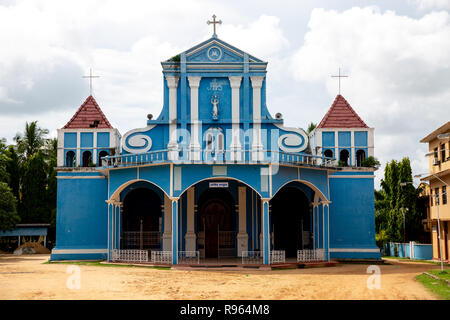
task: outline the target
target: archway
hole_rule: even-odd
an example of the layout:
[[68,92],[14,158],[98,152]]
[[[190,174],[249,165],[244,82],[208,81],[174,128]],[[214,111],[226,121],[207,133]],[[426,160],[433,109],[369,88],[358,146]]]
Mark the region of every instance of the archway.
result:
[[198,237],[198,245],[200,250],[205,258],[210,258],[231,257],[236,255],[236,216],[234,212],[235,202],[231,194],[226,189],[220,188],[209,188],[200,195],[198,205],[197,225]]
[[365,151],[363,150],[358,150],[356,153],[356,157],[357,165],[358,167],[362,166],[362,162],[364,161],[366,157],[365,155]]
[[76,166],[75,161],[75,152],[73,151],[68,151],[66,154],[66,167],[74,167]]
[[333,151],[329,149],[327,149],[326,151],[325,149],[324,156],[328,158],[333,158]]
[[126,249],[153,249],[159,250],[161,246],[162,213],[161,210],[161,200],[156,192],[148,188],[140,186],[129,191],[125,196],[123,201],[122,226],[122,241],[121,248]]
[[349,161],[349,151],[345,149],[340,151],[340,156],[339,160],[343,163],[344,166],[348,166],[349,164],[348,159]]
[[88,167],[92,162],[92,153],[89,151],[84,151],[82,155],[82,166],[84,167]]
[[306,193],[296,186],[291,184],[282,188],[272,199],[270,203],[271,207],[271,224],[272,244],[274,250],[284,250],[287,257],[297,257],[297,250],[308,249],[313,247],[312,240],[312,231],[311,210],[310,201]]
[[102,158],[107,156],[109,155],[107,151],[103,150],[104,151],[100,151],[98,157],[98,166],[102,166]]

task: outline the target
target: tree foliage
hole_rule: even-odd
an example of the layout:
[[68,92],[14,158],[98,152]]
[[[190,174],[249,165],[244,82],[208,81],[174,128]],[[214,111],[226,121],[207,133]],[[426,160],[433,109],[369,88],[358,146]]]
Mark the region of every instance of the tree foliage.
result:
[[[20,218],[22,223],[50,223],[54,228],[56,216],[56,172],[54,168],[57,166],[57,139],[47,139],[48,130],[38,126],[37,121],[26,123],[23,133],[17,134],[14,140],[17,144],[7,146],[5,138],[0,140],[0,181],[7,184],[8,191],[2,200],[9,201],[11,194],[14,201],[14,211],[10,204],[8,210],[14,212]],[[0,229],[10,228],[12,223],[16,223],[17,219],[11,218],[6,219],[2,216],[0,219]],[[15,216],[13,213],[11,217]]]
[[4,182],[0,182],[0,231],[5,231],[14,229],[15,225],[20,221],[20,217],[17,213],[16,206],[17,201],[8,185]]
[[416,240],[423,229],[421,222],[421,216],[418,205],[420,188],[415,188],[412,183],[412,172],[409,158],[404,158],[400,161],[393,160],[386,164],[384,178],[381,182],[381,190],[375,192],[375,212],[376,232],[378,233],[385,231],[387,240],[398,242],[403,241],[404,235],[403,220],[404,222],[403,213],[405,214],[405,227],[406,241],[412,240]]
[[28,159],[33,155],[37,153],[46,143],[47,139],[44,138],[50,132],[46,129],[41,128],[37,124],[37,120],[30,123],[26,122],[25,129],[23,134],[17,134],[14,138],[17,145],[17,149],[19,154],[23,157]]
[[312,122],[308,125],[307,134],[310,134],[317,126],[317,124],[316,124]]

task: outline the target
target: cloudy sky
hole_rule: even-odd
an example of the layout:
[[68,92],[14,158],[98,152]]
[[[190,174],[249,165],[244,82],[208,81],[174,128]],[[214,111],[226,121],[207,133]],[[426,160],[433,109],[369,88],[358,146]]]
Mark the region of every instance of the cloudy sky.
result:
[[64,126],[89,93],[89,82],[81,77],[91,69],[102,77],[94,82],[94,96],[113,125],[123,133],[131,129],[144,126],[148,112],[158,116],[162,106],[162,78],[160,62],[210,37],[211,29],[205,23],[214,12],[224,23],[218,27],[218,37],[268,62],[268,108],[272,114],[282,112],[286,125],[305,128],[311,122],[319,123],[339,91],[337,81],[329,77],[340,68],[349,78],[343,79],[341,92],[368,125],[375,128],[375,155],[383,164],[377,175],[377,186],[382,175],[385,162],[407,156],[412,160],[414,173],[427,172],[426,145],[419,143],[420,139],[450,119],[450,0],[357,1],[343,0],[275,1],[271,0],[227,1],[197,0],[169,1],[119,1],[0,0],[0,137],[5,137],[10,144],[16,132],[23,130],[26,121],[38,120],[40,125],[50,130],[52,136],[56,136],[56,129]]

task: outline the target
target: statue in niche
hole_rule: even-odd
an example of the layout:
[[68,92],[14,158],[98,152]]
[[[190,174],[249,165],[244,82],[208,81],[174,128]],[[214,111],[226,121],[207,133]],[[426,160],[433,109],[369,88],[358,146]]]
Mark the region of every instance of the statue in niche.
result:
[[218,120],[218,115],[219,111],[218,109],[219,99],[217,95],[215,94],[214,94],[211,99],[211,102],[213,106],[212,112],[212,116],[213,120]]

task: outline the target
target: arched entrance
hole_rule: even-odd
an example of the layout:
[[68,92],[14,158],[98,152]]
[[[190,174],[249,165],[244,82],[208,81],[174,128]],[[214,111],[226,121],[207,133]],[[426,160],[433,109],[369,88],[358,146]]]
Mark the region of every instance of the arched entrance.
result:
[[161,210],[161,199],[155,191],[145,187],[137,187],[129,191],[124,198],[123,202],[122,225],[122,240],[121,249],[153,249],[159,250],[161,246],[162,213]]
[[297,257],[297,250],[312,249],[312,226],[310,205],[310,201],[307,195],[298,187],[290,185],[282,188],[273,198],[270,203],[271,207],[271,226],[272,244],[274,250],[284,250],[287,257]]
[[236,255],[236,216],[234,210],[235,205],[233,197],[226,189],[220,188],[210,188],[203,192],[200,196],[198,204],[197,226],[198,234],[198,246],[202,256],[206,258],[210,258],[231,257]]

